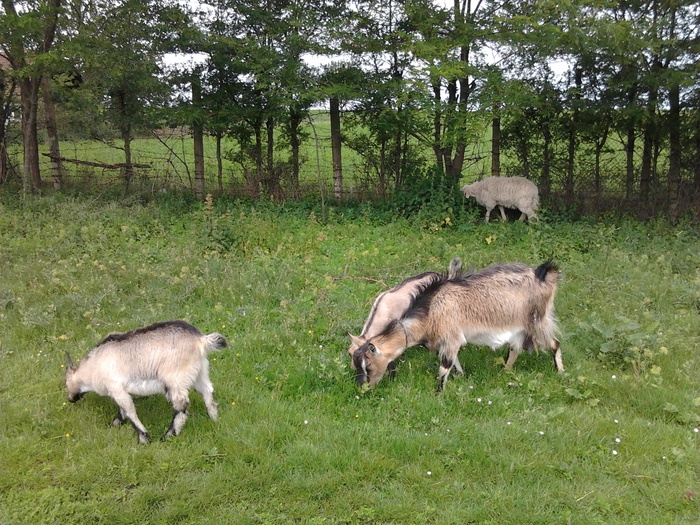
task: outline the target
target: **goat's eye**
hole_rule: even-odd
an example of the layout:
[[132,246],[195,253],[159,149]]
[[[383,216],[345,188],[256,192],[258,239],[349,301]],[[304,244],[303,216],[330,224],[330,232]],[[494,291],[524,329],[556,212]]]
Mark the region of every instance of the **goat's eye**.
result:
[[374,345],[370,343],[368,346],[370,353],[375,354],[377,353],[377,349]]

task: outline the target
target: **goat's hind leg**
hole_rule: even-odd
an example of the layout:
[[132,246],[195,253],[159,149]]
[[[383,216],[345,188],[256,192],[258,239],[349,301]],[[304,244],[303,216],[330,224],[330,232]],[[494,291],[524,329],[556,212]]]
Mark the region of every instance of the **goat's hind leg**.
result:
[[189,406],[189,399],[187,391],[183,393],[170,393],[169,398],[172,404],[174,411],[173,418],[169,427],[165,434],[161,437],[161,441],[169,437],[179,435],[188,417],[187,410]]
[[194,385],[194,389],[202,395],[209,416],[212,420],[216,421],[218,417],[218,405],[214,399],[214,390],[213,385],[208,376],[208,374],[201,372]]

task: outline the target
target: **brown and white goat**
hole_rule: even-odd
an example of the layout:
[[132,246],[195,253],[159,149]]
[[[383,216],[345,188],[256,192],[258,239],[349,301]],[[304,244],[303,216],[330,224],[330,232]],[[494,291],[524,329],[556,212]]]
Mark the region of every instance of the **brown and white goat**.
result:
[[559,275],[556,265],[546,262],[534,269],[520,263],[493,266],[452,279],[444,276],[425,288],[408,309],[402,318],[390,323],[385,330],[366,341],[357,340],[359,347],[352,356],[358,385],[375,385],[394,361],[409,347],[421,344],[438,353],[440,360],[438,391],[443,389],[461,347],[469,343],[490,346],[493,350],[507,344],[511,347],[505,366],[511,369],[523,349],[547,348],[552,351],[557,371],[564,372],[559,342],[556,337],[557,325],[553,306]]
[[[393,321],[400,319],[405,313],[422,290],[437,280],[442,279],[443,275],[437,272],[429,271],[407,278],[389,290],[382,293],[376,298],[361,332],[360,336],[350,335],[352,341],[347,353],[352,357],[357,349],[368,340],[382,332]],[[461,275],[461,259],[455,258],[450,262],[448,278],[455,278]],[[455,366],[457,373],[463,373],[460,363],[456,359]],[[394,373],[392,365],[389,365],[390,374]]]
[[189,402],[189,392],[192,388],[201,393],[209,415],[214,421],[218,418],[217,405],[213,397],[213,386],[209,378],[209,363],[206,356],[210,351],[219,350],[227,346],[227,341],[221,334],[215,333],[204,335],[195,327],[184,321],[168,321],[155,324],[126,333],[111,333],[91,351],[77,367],[73,365],[71,357],[67,354],[66,384],[69,402],[76,402],[87,392],[93,391],[100,395],[110,397],[117,403],[119,411],[112,424],[119,427],[127,419],[135,429],[140,443],[149,443],[149,434],[137,415],[131,395],[147,396],[160,393],[164,394],[174,409],[173,419],[162,439],[179,434],[185,424]]

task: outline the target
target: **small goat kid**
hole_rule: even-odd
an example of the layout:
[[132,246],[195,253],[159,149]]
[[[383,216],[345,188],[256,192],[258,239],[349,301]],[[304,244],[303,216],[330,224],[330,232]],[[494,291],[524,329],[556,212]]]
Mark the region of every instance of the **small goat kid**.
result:
[[146,396],[159,393],[163,393],[174,408],[173,420],[162,439],[179,434],[185,424],[189,402],[189,392],[192,388],[201,393],[209,415],[214,421],[218,418],[217,405],[213,397],[213,386],[209,378],[209,363],[206,356],[210,351],[219,350],[227,346],[227,341],[221,334],[215,333],[204,335],[195,327],[183,321],[170,321],[155,324],[126,333],[111,333],[91,351],[76,368],[67,353],[66,383],[69,402],[76,402],[87,392],[93,391],[100,395],[110,397],[118,404],[119,412],[112,424],[119,427],[127,419],[135,428],[140,444],[149,443],[149,434],[137,415],[131,395]]
[[478,203],[486,208],[485,222],[489,222],[490,214],[494,207],[498,206],[503,220],[508,221],[503,207],[518,209],[521,213],[519,220],[537,218],[536,211],[539,205],[539,195],[537,186],[529,180],[523,177],[498,177],[494,176],[466,185],[461,188],[466,198],[474,197]]
[[[406,312],[422,289],[441,278],[443,274],[428,271],[406,279],[389,290],[380,294],[375,300],[359,337],[349,334],[352,341],[347,353],[352,358],[357,349],[369,339],[381,333],[393,321],[400,319]],[[455,278],[461,274],[461,259],[455,258],[450,262],[448,278]],[[456,360],[455,367],[458,373],[463,373],[460,363]],[[394,371],[392,365],[389,370],[393,378]]]
[[559,342],[555,336],[557,329],[553,306],[559,275],[556,265],[546,262],[535,269],[522,264],[496,265],[477,272],[467,273],[455,279],[444,276],[427,287],[415,300],[401,319],[391,322],[385,330],[363,342],[352,356],[358,384],[373,386],[382,378],[388,367],[410,347],[421,344],[438,353],[440,360],[438,392],[444,388],[450,372],[455,365],[460,348],[468,343],[490,346],[493,350],[507,344],[511,346],[505,367],[512,368],[523,349],[547,348],[552,351],[557,371],[564,372]]

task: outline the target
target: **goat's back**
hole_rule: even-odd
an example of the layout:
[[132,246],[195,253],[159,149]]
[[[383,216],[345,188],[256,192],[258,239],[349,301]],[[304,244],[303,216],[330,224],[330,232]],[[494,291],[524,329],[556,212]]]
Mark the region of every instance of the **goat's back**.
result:
[[111,333],[103,340],[86,356],[81,365],[94,361],[102,361],[102,367],[112,367],[116,370],[128,370],[130,374],[147,376],[157,370],[165,372],[187,366],[193,361],[202,359],[211,351],[226,347],[226,339],[218,333],[204,335],[195,327],[184,321],[178,320],[157,323],[125,333]]
[[419,298],[414,307],[406,316],[407,320],[413,319],[423,323],[427,331],[435,337],[455,329],[461,330],[467,325],[476,330],[481,329],[505,328],[530,322],[528,318],[536,314],[542,318],[551,309],[559,275],[555,265],[547,262],[536,269],[517,263],[513,264],[492,266],[480,271],[467,274],[460,279],[446,280]]

